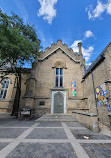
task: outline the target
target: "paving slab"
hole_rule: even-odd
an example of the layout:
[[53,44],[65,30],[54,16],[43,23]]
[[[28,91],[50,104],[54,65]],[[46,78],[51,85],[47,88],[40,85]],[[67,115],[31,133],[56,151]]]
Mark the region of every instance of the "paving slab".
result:
[[78,122],[66,122],[66,125],[69,127],[84,127],[85,128],[83,125]]
[[4,143],[0,142],[0,151],[10,143]]
[[2,119],[4,118],[0,119],[0,126],[4,126],[8,125],[13,122],[18,122],[18,119],[7,119],[9,118],[5,119],[6,118]]
[[27,143],[29,144],[24,143],[20,143],[6,158],[77,158],[77,156],[75,152],[70,143],[60,143],[62,144],[55,143],[51,143],[47,144],[43,143],[32,143],[34,144]]
[[25,138],[30,139],[67,139],[67,137],[64,130],[62,129],[56,128],[52,129],[54,128],[48,128],[50,129],[46,128],[41,129],[37,128],[39,129],[35,129]]
[[90,143],[86,144],[81,144],[89,156],[91,158],[111,158],[111,144],[104,144],[100,143],[96,144],[92,143],[94,144],[88,144]]
[[[110,158],[111,156],[111,137],[106,136],[99,133],[95,133],[89,130],[85,127],[76,121],[71,122],[65,121],[67,122],[61,122],[61,118],[64,119],[70,119],[70,115],[68,116],[60,116],[62,115],[58,116],[57,117],[58,120],[56,121],[48,121],[49,117],[52,120],[53,116],[48,116],[47,120],[41,122],[41,121],[36,122],[35,120],[27,121],[20,121],[17,119],[13,119],[2,121],[0,129],[0,158]],[[85,139],[84,136],[88,137],[88,139]],[[56,118],[56,116],[53,117],[55,118]]]
[[11,128],[13,129],[9,128],[4,128],[2,129],[1,127],[0,132],[0,138],[16,138],[22,134],[26,129],[27,128],[21,128],[23,129],[19,128],[21,129],[17,128]]
[[38,126],[39,127],[62,127],[62,126],[61,122],[40,122]]
[[66,115],[62,114],[53,114],[51,115],[45,115],[35,121],[42,122],[46,122],[44,121],[48,122],[46,121],[55,122],[77,122],[77,120],[75,119],[76,118],[71,115],[65,114]]
[[11,124],[6,124],[5,126],[19,127],[29,127],[35,123],[35,121],[19,121],[19,120],[15,122],[10,123],[12,122],[9,123]]
[[99,133],[95,133],[87,129],[76,130],[72,129],[71,130],[72,135],[73,134],[76,139],[85,139],[84,136],[88,137],[89,140],[92,139],[96,140],[94,139],[99,140],[109,140],[110,139],[111,141],[111,137],[107,136],[104,135]]
[[6,124],[11,122],[8,120],[3,121],[3,119],[1,120],[0,118],[0,126],[5,125]]

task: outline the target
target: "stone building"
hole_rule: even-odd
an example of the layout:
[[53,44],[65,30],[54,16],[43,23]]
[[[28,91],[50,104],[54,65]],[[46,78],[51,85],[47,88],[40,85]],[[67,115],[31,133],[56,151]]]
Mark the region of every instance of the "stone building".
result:
[[[5,69],[3,68],[1,68],[0,70],[0,111],[1,115],[3,113],[11,114],[16,111],[18,111],[19,107],[18,108],[19,104],[19,100],[21,103],[21,98],[24,96],[26,88],[26,81],[30,75],[30,69],[26,68],[28,69],[22,69],[21,74],[21,92],[20,101],[19,98],[19,94],[18,90],[19,88],[19,84],[16,83],[19,82],[19,78],[17,74],[12,74],[14,73],[8,74],[7,74]],[[4,76],[3,79],[1,76]]]
[[[57,43],[53,43],[50,48],[48,46],[41,54],[37,60],[33,64],[31,70],[26,70],[22,72],[21,79],[21,92],[19,108],[20,109],[25,106],[29,106],[32,110],[34,112],[40,115],[47,114],[68,114],[72,114],[81,122],[92,128],[92,129],[96,127],[98,120],[103,124],[110,127],[111,125],[110,114],[111,90],[111,41],[103,51],[91,65],[87,71],[85,71],[85,61],[82,54],[81,43],[78,43],[78,53],[74,51],[65,44],[63,44],[61,40],[58,40]],[[14,74],[10,74],[4,81],[2,81],[1,87],[0,112],[12,112],[15,107],[17,102],[16,98],[17,88],[16,78]],[[109,111],[107,110],[109,106]]]
[[105,48],[91,65],[83,77],[83,81],[82,82],[85,88],[84,89],[84,94],[86,95],[87,99],[87,103],[89,108],[89,112],[92,113],[96,114],[97,112],[100,124],[100,127],[102,123],[103,124],[111,128],[111,91],[111,41]]

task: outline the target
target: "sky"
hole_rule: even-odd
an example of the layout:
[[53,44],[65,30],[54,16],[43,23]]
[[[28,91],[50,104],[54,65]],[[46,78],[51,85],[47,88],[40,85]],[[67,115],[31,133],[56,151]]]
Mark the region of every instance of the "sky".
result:
[[78,52],[78,48],[77,46],[78,42],[82,42],[82,48],[83,56],[85,59],[87,65],[90,65],[103,50],[111,40],[111,0],[56,0],[0,0],[0,7],[2,11],[11,16],[11,12],[13,12],[23,19],[24,23],[28,22],[35,27],[38,37],[41,41],[41,45],[44,51],[44,49],[49,46],[49,48],[54,41],[56,43],[58,39],[61,39],[63,43],[65,43],[75,51],[73,52]]

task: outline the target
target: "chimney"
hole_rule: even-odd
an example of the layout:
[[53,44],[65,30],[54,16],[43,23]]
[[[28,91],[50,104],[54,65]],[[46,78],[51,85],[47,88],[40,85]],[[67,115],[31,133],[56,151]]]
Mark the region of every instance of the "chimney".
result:
[[81,49],[82,43],[80,41],[78,44],[79,52],[79,54],[82,55],[82,47]]

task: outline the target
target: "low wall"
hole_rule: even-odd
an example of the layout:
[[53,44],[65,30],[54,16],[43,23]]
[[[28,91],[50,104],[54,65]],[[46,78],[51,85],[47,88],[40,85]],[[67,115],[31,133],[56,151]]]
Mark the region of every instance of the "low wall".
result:
[[99,132],[99,128],[97,116],[96,114],[85,112],[77,111],[73,111],[72,113],[75,118],[81,123],[88,128],[95,132]]

